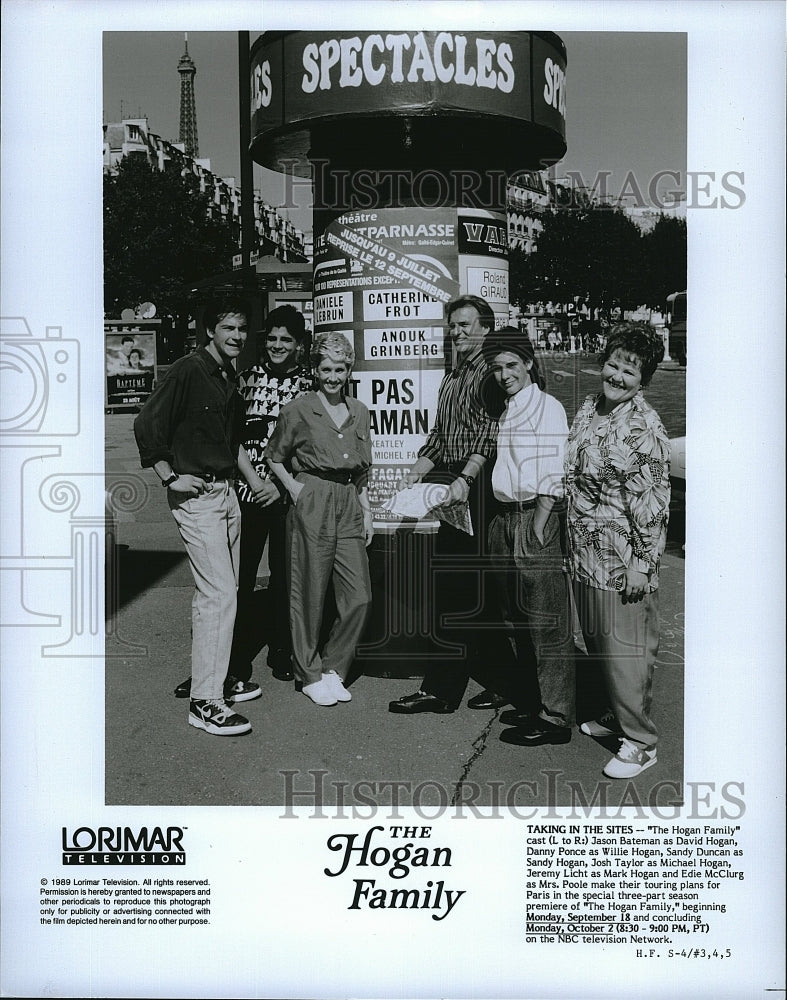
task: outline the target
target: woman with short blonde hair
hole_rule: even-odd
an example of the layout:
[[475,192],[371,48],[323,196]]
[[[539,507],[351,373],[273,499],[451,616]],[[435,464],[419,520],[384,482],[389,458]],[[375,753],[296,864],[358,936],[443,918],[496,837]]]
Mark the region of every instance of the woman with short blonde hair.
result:
[[[266,452],[267,461],[293,500],[287,518],[291,634],[295,675],[305,693],[316,705],[329,706],[352,699],[344,684],[365,624],[372,597],[366,546],[372,542],[373,526],[367,488],[368,469],[371,465],[370,421],[367,407],[345,392],[354,359],[354,349],[343,333],[331,332],[316,336],[311,353],[316,388],[283,408]],[[328,585],[332,582],[338,614],[323,649],[318,648]]]

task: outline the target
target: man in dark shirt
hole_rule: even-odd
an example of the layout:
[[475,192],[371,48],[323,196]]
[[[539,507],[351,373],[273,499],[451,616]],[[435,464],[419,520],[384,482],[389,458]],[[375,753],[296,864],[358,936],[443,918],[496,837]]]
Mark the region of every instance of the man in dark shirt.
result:
[[[497,425],[482,406],[483,384],[489,373],[480,348],[487,333],[494,328],[494,314],[485,299],[465,294],[447,305],[448,331],[454,346],[455,366],[442,381],[438,395],[436,419],[414,465],[398,484],[401,490],[428,478],[449,484],[445,505],[461,501],[469,504],[474,535],[470,535],[441,520],[435,545],[435,557],[430,578],[434,603],[436,649],[432,655],[420,691],[390,703],[389,710],[397,715],[424,712],[446,713],[455,711],[462,699],[470,674],[479,673],[482,642],[488,646],[490,632],[482,633],[476,625],[450,626],[449,617],[469,619],[477,614],[483,598],[482,571],[486,526],[484,466],[495,453]],[[472,708],[495,707],[506,702],[494,693],[485,691],[468,703]]]
[[204,315],[208,344],[174,363],[148,400],[135,421],[134,429],[143,468],[152,467],[167,489],[169,505],[186,548],[196,587],[192,605],[192,667],[189,724],[215,735],[239,735],[252,729],[247,719],[233,711],[227,701],[248,700],[259,695],[259,685],[238,684],[227,675],[236,609],[241,515],[233,484],[238,468],[256,494],[264,489],[241,444],[245,409],[236,388],[233,361],[240,354],[247,336],[247,307],[241,302],[229,299],[209,305]]

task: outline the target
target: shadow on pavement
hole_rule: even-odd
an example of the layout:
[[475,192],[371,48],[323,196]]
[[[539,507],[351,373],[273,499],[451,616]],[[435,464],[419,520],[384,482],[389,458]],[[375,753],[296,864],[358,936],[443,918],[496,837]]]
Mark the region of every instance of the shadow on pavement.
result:
[[124,544],[116,544],[114,554],[115,565],[117,569],[117,592],[118,610],[126,606],[129,602],[155,585],[175,568],[186,560],[185,554],[168,551],[135,550]]

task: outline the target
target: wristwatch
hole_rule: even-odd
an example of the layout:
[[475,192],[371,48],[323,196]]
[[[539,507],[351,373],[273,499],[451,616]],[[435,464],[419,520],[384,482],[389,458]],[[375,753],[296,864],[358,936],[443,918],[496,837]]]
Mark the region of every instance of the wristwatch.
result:
[[460,473],[457,478],[463,479],[468,485],[470,488],[474,482],[474,477],[468,474],[464,473]]
[[176,480],[180,478],[178,474],[173,471],[166,479],[162,481],[162,487],[166,488],[170,487]]

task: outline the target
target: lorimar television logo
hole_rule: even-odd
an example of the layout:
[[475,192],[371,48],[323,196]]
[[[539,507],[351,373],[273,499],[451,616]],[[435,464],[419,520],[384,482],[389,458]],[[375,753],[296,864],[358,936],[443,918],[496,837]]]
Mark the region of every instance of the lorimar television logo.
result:
[[84,826],[70,832],[66,827],[62,827],[63,865],[182,865],[186,864],[186,854],[182,844],[185,827],[142,827],[137,830],[127,827],[100,827],[96,829]]

